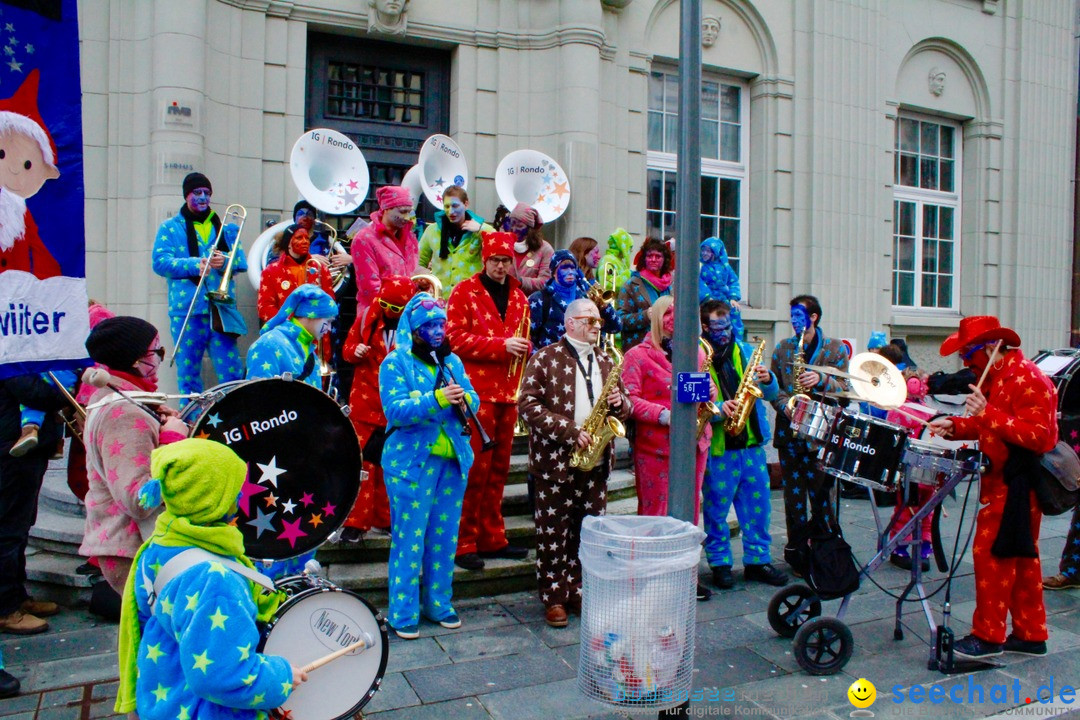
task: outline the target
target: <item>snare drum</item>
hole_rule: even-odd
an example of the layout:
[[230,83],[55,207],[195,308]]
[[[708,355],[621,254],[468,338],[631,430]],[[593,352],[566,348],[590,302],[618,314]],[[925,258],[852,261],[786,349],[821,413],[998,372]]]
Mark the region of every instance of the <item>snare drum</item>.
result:
[[834,477],[881,490],[894,491],[899,487],[898,470],[907,440],[907,431],[902,427],[871,416],[845,410],[838,415],[823,450],[823,470]]
[[317,549],[345,520],[359,492],[361,473],[360,451],[354,428],[341,409],[327,394],[303,382],[275,378],[225,383],[214,388],[184,408],[183,419],[191,425],[191,436],[213,440],[228,445],[248,466],[248,477],[242,488],[237,522],[249,557],[266,560],[285,560]]
[[281,708],[297,720],[336,720],[353,716],[370,700],[379,689],[386,669],[388,656],[388,634],[385,620],[365,599],[324,579],[305,574],[280,579],[275,586],[289,596],[263,631],[259,652],[285,657],[294,667],[301,667],[363,639],[370,641],[370,647],[354,651],[308,673],[308,680],[296,688]]
[[909,439],[902,458],[904,477],[908,482],[923,485],[935,486],[940,484],[942,474],[959,474],[972,476],[977,475],[984,471],[985,459],[982,453],[977,450],[977,442],[947,440],[928,432],[924,429],[919,440]]
[[829,405],[806,396],[798,396],[795,401],[791,417],[791,427],[795,434],[805,439],[818,444],[823,443],[828,439],[833,423],[841,409],[834,405]]

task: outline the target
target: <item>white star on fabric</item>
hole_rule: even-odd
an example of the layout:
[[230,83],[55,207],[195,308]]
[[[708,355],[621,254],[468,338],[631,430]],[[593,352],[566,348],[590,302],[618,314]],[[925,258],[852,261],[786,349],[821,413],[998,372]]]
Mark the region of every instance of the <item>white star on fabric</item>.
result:
[[256,463],[262,473],[258,481],[260,484],[267,483],[277,489],[277,480],[280,475],[285,473],[288,470],[278,468],[276,464],[276,454],[268,464]]

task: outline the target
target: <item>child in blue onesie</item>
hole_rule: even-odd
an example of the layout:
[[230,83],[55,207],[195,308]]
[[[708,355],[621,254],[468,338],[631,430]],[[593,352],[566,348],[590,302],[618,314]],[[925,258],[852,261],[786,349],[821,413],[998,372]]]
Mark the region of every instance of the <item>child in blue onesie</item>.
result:
[[421,292],[408,301],[398,325],[395,348],[381,363],[379,375],[380,396],[388,424],[382,458],[385,480],[390,502],[393,530],[389,563],[389,622],[401,639],[418,638],[420,614],[446,628],[460,627],[461,621],[452,606],[452,579],[462,505],[468,474],[475,458],[464,428],[461,403],[466,402],[475,412],[480,402],[459,358],[450,352],[445,340],[446,313],[443,302]]

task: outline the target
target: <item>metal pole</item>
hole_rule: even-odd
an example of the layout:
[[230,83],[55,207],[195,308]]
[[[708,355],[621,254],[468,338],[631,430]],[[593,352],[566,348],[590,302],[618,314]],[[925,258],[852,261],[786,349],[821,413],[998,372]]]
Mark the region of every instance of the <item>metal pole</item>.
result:
[[[679,137],[676,208],[676,267],[673,291],[676,300],[673,346],[673,379],[680,372],[696,372],[700,331],[698,291],[700,228],[700,140],[699,135],[701,107],[701,0],[681,0],[680,13],[679,102]],[[673,381],[670,444],[669,514],[673,517],[694,523],[696,485],[696,403],[677,403],[675,385]]]

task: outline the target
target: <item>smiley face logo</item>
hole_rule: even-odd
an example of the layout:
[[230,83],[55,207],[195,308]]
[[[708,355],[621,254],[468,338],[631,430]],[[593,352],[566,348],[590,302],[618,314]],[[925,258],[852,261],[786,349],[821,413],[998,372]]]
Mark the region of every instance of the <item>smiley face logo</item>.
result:
[[863,709],[870,707],[876,701],[876,688],[871,682],[864,678],[858,678],[849,688],[847,693],[849,700],[854,707]]

